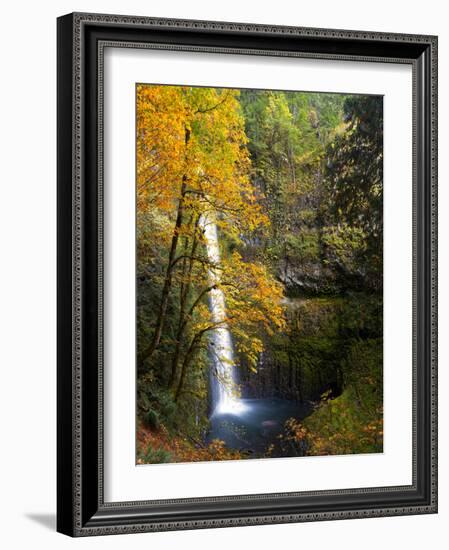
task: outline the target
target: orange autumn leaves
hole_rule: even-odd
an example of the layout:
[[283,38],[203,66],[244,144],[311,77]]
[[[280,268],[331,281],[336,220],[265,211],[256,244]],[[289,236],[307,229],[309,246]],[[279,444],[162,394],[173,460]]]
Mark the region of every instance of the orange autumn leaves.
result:
[[244,354],[251,369],[255,372],[259,355],[263,350],[263,341],[261,337],[261,331],[254,331],[255,327],[270,335],[276,330],[281,330],[286,327],[281,301],[283,294],[282,287],[272,277],[265,266],[258,263],[244,262],[238,252],[234,252],[226,261],[224,268],[223,284],[226,285],[227,280],[237,282],[224,287],[228,312],[228,323],[235,337],[237,351]]
[[224,441],[216,439],[207,444],[192,444],[192,442],[180,434],[174,435],[169,433],[167,429],[163,426],[157,431],[152,431],[140,425],[137,431],[137,464],[142,464],[168,462],[172,463],[213,461],[230,460],[239,460],[247,457],[243,452],[227,448]]
[[137,187],[138,207],[143,209],[149,205],[168,211],[173,208],[173,202],[179,199],[182,178],[189,180],[189,190],[185,200],[186,207],[197,208],[199,196],[211,209],[223,212],[218,223],[228,222],[228,229],[238,228],[252,230],[268,222],[268,218],[262,213],[249,177],[250,161],[246,146],[247,140],[237,98],[239,91],[189,87],[137,85]]
[[[176,336],[177,350],[174,356],[171,386],[179,395],[187,369],[194,368],[195,362],[189,357],[181,358],[182,353],[196,352],[207,343],[205,336],[214,328],[207,304],[209,287],[208,268],[219,269],[221,274],[219,285],[225,294],[226,306],[226,321],[233,334],[237,350],[245,355],[254,369],[262,347],[263,333],[283,328],[284,322],[281,304],[282,287],[259,261],[246,261],[238,251],[244,249],[244,240],[251,235],[264,232],[270,221],[261,206],[262,198],[251,181],[251,167],[243,118],[241,114],[237,90],[175,86],[137,85],[137,188],[138,228],[149,220],[155,220],[153,236],[156,246],[171,248],[172,260],[167,259],[165,288],[174,295],[179,294],[179,330]],[[202,216],[211,216],[218,226],[222,251],[221,266],[211,266],[205,248],[205,241],[199,221]],[[226,243],[232,243],[233,252],[226,251]]]

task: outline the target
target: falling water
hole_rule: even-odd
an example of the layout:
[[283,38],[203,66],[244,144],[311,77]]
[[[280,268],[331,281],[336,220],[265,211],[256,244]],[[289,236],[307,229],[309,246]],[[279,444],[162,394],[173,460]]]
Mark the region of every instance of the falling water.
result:
[[[240,414],[245,407],[237,395],[238,388],[237,384],[233,350],[232,339],[229,329],[225,322],[226,314],[226,309],[224,293],[220,288],[213,288],[209,293],[209,305],[211,313],[212,322],[219,325],[212,333],[209,347],[214,367],[211,374],[212,400],[212,406],[213,414]],[[218,268],[220,264],[220,254],[216,224],[210,215],[203,215],[200,220],[200,225],[204,232],[208,259],[211,265],[208,272],[209,279],[211,286],[220,283],[220,272]]]

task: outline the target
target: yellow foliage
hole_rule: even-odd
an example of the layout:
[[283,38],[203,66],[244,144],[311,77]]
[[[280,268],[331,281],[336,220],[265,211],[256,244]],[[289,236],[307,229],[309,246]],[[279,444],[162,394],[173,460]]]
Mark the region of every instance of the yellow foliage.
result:
[[158,221],[152,238],[157,240],[160,248],[170,249],[171,259],[166,267],[165,288],[180,293],[180,317],[178,343],[189,334],[191,343],[184,346],[187,354],[192,354],[205,339],[201,337],[218,327],[214,324],[207,306],[208,294],[211,290],[210,269],[221,271],[216,284],[224,292],[226,303],[226,316],[219,324],[228,326],[232,331],[238,351],[246,354],[250,367],[255,368],[258,357],[263,348],[261,337],[262,331],[270,333],[284,328],[283,310],[281,305],[282,287],[262,264],[244,261],[239,253],[224,255],[219,266],[212,265],[205,250],[205,237],[199,220],[207,216],[214,220],[220,233],[237,243],[242,242],[242,236],[256,231],[262,234],[270,220],[262,208],[263,200],[251,181],[251,166],[243,120],[238,100],[239,90],[139,84],[137,88],[136,158],[137,166],[137,225],[146,224],[149,216]]
[[243,120],[237,99],[238,91],[209,88],[197,88],[177,86],[157,86],[139,84],[137,88],[137,123],[136,127],[137,147],[136,155],[137,167],[137,205],[140,212],[152,207],[173,214],[180,199],[183,180],[187,181],[187,193],[183,199],[186,209],[202,211],[209,209],[221,212],[220,223],[236,234],[239,230],[252,230],[268,223],[268,217],[262,211],[256,199],[255,191],[250,181],[250,162]]

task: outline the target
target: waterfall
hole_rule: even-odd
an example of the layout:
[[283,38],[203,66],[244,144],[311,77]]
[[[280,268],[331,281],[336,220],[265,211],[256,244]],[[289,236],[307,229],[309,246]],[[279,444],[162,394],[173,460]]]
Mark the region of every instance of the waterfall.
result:
[[[224,293],[220,288],[214,288],[209,293],[209,306],[213,324],[223,323],[212,331],[209,346],[213,367],[211,374],[212,404],[213,414],[240,414],[245,407],[237,395],[238,390],[231,332],[224,322],[226,315],[226,309]],[[217,227],[210,214],[200,216],[200,226],[204,233],[208,259],[211,265],[208,271],[208,275],[211,286],[220,282],[220,272],[218,268],[220,264],[220,253],[218,240]]]

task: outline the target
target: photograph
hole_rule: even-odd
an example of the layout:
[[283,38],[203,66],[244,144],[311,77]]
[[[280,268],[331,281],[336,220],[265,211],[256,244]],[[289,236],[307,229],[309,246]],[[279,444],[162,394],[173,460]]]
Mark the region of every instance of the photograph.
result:
[[[323,524],[345,530],[348,519],[365,519],[351,540],[380,542],[364,533],[375,517],[376,528],[395,516],[434,515],[438,513],[438,304],[437,220],[438,170],[438,37],[425,13],[411,29],[400,11],[364,26],[361,13],[328,4],[333,17],[320,21],[321,13],[295,19],[290,7],[276,23],[280,10],[223,22],[220,12],[165,16],[70,12],[57,18],[57,247],[57,442],[57,532],[73,537],[175,532],[266,525],[310,523],[309,545],[322,539]],[[414,530],[404,528],[410,541],[425,545]]]
[[383,95],[262,89],[238,89],[145,83],[135,84],[136,150],[136,465],[379,453],[383,453]]
[[278,550],[281,545],[319,550],[415,550],[449,549],[449,437],[445,436],[449,402],[444,395],[449,379],[449,251],[443,237],[449,233],[449,163],[443,159],[449,143],[443,124],[449,115],[449,47],[448,2],[401,4],[383,0],[366,7],[354,0],[311,2],[169,0],[159,3],[145,1],[33,2],[5,2],[4,14],[1,101],[2,172],[1,233],[2,390],[1,547],[7,550]]

